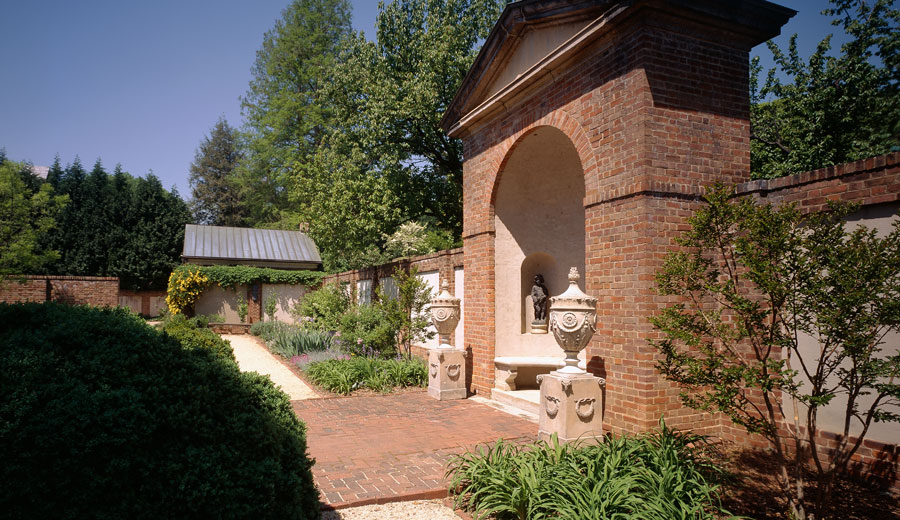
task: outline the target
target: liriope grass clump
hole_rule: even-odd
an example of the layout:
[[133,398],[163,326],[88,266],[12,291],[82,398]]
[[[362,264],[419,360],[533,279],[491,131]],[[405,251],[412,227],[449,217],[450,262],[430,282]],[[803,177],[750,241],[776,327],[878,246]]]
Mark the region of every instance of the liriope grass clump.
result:
[[669,429],[662,420],[658,430],[637,436],[613,436],[596,445],[562,444],[554,437],[548,442],[541,441],[531,444],[514,444],[503,440],[454,457],[449,465],[450,491],[455,497],[455,505],[472,511],[476,518],[516,519],[653,520],[689,519],[694,520],[733,518],[720,507],[717,482],[725,475],[710,458],[711,449],[704,437]]
[[313,352],[322,352],[330,349],[334,346],[331,333],[305,329],[299,326],[275,321],[253,323],[250,333],[261,337],[270,351],[289,359],[294,357]]
[[335,359],[311,363],[306,366],[306,374],[313,383],[330,392],[346,395],[361,389],[367,389],[377,392],[386,393],[397,387],[424,387],[427,383],[427,370],[424,363],[418,359],[382,359],[359,356],[355,356],[348,359]]

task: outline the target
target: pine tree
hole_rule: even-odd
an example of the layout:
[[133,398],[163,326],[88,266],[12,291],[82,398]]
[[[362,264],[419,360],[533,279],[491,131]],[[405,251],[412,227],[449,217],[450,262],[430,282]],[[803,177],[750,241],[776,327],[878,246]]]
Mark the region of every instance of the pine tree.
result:
[[190,167],[189,181],[192,195],[191,208],[195,222],[199,224],[231,226],[240,226],[244,224],[246,212],[240,199],[238,189],[233,176],[234,169],[242,157],[237,141],[238,135],[236,130],[229,125],[223,116],[217,122],[208,136],[204,138],[195,154],[195,158]]

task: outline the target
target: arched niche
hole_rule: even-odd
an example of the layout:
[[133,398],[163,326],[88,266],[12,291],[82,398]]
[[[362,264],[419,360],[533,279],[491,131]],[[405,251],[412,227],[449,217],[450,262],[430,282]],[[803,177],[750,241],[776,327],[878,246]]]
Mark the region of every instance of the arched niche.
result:
[[521,281],[520,288],[521,316],[521,333],[528,333],[531,328],[531,324],[534,319],[534,311],[533,300],[531,296],[531,291],[534,284],[534,276],[540,274],[545,278],[556,278],[556,274],[559,267],[554,257],[544,252],[537,252],[528,255],[522,263],[520,270],[520,277]]
[[567,274],[570,267],[577,267],[582,274],[585,266],[584,171],[574,144],[561,130],[548,126],[541,126],[526,135],[513,147],[502,168],[493,198],[495,225],[495,356],[563,356],[551,334],[530,334],[530,323],[533,312],[529,297],[533,274],[542,273],[551,296],[561,293],[567,287]]

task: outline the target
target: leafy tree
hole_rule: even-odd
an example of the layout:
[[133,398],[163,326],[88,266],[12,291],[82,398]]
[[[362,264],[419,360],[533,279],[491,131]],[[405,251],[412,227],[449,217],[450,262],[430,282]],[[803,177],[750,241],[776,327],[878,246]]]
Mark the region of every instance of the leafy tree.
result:
[[436,232],[450,233],[452,242],[462,234],[462,142],[447,137],[437,125],[503,6],[502,0],[396,0],[382,5],[376,24],[377,41],[367,41],[360,33],[348,38],[322,97],[329,100],[333,123],[312,160],[292,163],[288,192],[301,221],[310,223],[310,231],[322,251],[326,269],[354,268],[380,257],[387,238],[404,222],[418,221]]
[[286,208],[285,181],[286,166],[293,161],[305,162],[319,144],[331,117],[330,111],[321,100],[322,90],[331,76],[340,42],[351,32],[350,17],[351,9],[347,0],[294,0],[282,13],[274,28],[265,34],[262,46],[257,55],[248,92],[242,99],[242,110],[247,123],[247,159],[239,171],[239,179],[245,191],[245,199],[253,223],[273,222],[281,219]]
[[[19,165],[18,172],[20,178],[25,185],[27,189],[33,193],[36,193],[44,182],[40,177],[35,174],[31,163],[25,162],[20,163],[15,163]],[[0,166],[9,161],[8,160],[5,148],[0,148]]]
[[53,188],[48,184],[43,184],[35,192],[22,180],[21,172],[26,168],[30,171],[28,165],[6,160],[5,155],[0,163],[0,283],[6,275],[35,273],[45,265],[54,261],[60,254],[56,251],[41,247],[38,239],[56,225],[55,217],[66,204],[67,197],[53,195]]
[[[844,473],[873,422],[900,421],[900,356],[896,349],[883,350],[886,333],[900,331],[900,221],[895,221],[893,231],[883,238],[862,226],[848,232],[843,219],[852,207],[835,205],[827,213],[804,215],[793,205],[760,205],[750,200],[730,201],[732,191],[718,186],[707,195],[708,205],[691,217],[691,229],[676,242],[685,249],[669,254],[657,276],[659,294],[682,297],[650,320],[665,338],[654,343],[663,356],[657,367],[667,378],[683,386],[682,398],[689,407],[725,414],[732,422],[769,440],[779,464],[781,485],[794,519],[827,517],[836,479]],[[827,407],[844,415],[837,445],[826,448],[817,416]],[[805,475],[811,460],[816,492],[807,499]],[[820,348],[808,350],[800,346],[804,335],[818,342]]]
[[392,258],[404,257],[430,253],[434,251],[428,242],[426,227],[418,222],[412,221],[400,225],[394,233],[386,238],[385,247],[386,254]]
[[201,224],[228,226],[241,226],[244,222],[245,210],[238,193],[239,188],[233,176],[234,171],[242,156],[239,146],[237,131],[229,125],[225,118],[221,117],[216,123],[208,137],[204,137],[190,167],[189,182],[192,194],[191,209],[196,223]]
[[[786,53],[770,40],[768,45],[777,67],[770,70],[761,87],[759,58],[754,56],[751,66],[751,171],[754,178],[771,178],[855,160],[887,152],[900,145],[900,11],[892,0],[831,0],[831,7],[821,13],[834,17],[831,24],[841,27],[851,39],[841,47],[840,56],[831,56],[831,35],[822,40],[807,61],[800,58],[796,45],[797,35],[792,36]],[[782,81],[775,73],[779,71],[789,81]]]
[[389,260],[380,247],[384,234],[398,224],[402,212],[400,199],[391,186],[389,179],[374,167],[372,158],[347,134],[336,133],[326,138],[328,145],[320,147],[311,165],[293,164],[290,196],[298,215],[298,219],[309,223],[309,234],[319,247],[325,270],[332,272],[364,267]]

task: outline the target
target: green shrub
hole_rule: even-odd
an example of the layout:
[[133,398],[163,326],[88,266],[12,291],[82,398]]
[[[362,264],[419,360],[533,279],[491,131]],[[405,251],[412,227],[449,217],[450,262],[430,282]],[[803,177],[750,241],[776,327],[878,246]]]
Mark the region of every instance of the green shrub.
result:
[[397,351],[396,342],[398,323],[387,314],[382,306],[371,304],[365,304],[352,308],[343,315],[340,321],[339,336],[340,346],[348,352],[360,355],[370,355],[375,354],[385,357],[394,356]]
[[235,360],[233,350],[229,342],[207,328],[210,318],[202,315],[192,318],[187,318],[182,314],[168,315],[162,325],[162,330],[168,335],[178,340],[185,349],[206,349],[226,358]]
[[267,296],[264,302],[264,309],[266,314],[269,318],[269,321],[275,321],[275,315],[277,310],[278,298],[277,292],[273,291],[269,296]]
[[337,331],[340,327],[341,318],[350,307],[350,298],[337,283],[331,283],[305,295],[293,312],[298,318],[304,328],[323,331]]
[[378,392],[385,393],[397,387],[425,386],[427,382],[427,370],[424,363],[420,360],[393,359],[389,360],[355,356],[348,359],[329,360],[310,363],[306,366],[306,372],[312,382],[328,391],[341,394],[349,394],[356,390],[366,388]]
[[719,506],[717,479],[723,475],[711,461],[705,437],[670,430],[662,421],[659,430],[638,436],[612,437],[597,445],[579,446],[559,443],[554,436],[549,443],[540,441],[529,445],[516,445],[501,440],[493,445],[454,457],[449,464],[450,491],[456,494],[456,507],[466,506],[478,516],[489,515],[498,519],[534,519],[557,518],[600,519],[613,518],[625,520],[716,519],[729,515]]
[[6,518],[291,518],[310,519],[319,517],[319,506],[306,449],[305,428],[293,413],[288,398],[264,376],[240,372],[236,364],[204,349],[183,349],[178,342],[151,328],[126,311],[45,304],[0,305],[0,468],[0,508]]

